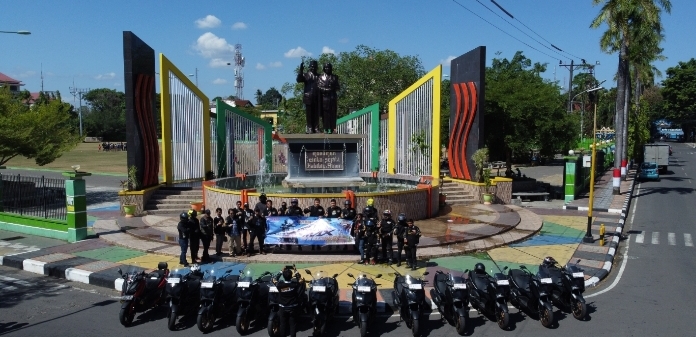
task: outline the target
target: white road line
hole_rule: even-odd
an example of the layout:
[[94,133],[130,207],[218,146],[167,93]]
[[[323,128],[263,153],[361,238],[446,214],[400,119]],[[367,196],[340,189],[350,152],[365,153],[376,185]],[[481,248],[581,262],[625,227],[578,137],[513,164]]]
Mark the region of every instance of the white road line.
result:
[[644,243],[644,233],[646,232],[642,231],[636,235],[635,240],[636,243]]
[[675,233],[670,233],[672,232],[668,233],[668,244],[672,246],[676,245],[676,237]]
[[652,235],[651,243],[654,244],[659,244],[659,232],[653,232]]
[[684,236],[685,246],[689,247],[693,247],[693,243],[691,234],[689,233],[684,233]]

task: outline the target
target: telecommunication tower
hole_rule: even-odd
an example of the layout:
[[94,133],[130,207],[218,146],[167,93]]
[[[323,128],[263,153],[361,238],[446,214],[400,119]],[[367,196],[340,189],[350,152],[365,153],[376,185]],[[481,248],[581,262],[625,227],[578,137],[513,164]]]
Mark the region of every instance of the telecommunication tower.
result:
[[245,59],[242,55],[242,44],[235,44],[235,54],[234,58],[235,66],[235,76],[234,85],[236,89],[236,97],[239,99],[243,99],[243,89],[244,85],[243,68],[245,64]]

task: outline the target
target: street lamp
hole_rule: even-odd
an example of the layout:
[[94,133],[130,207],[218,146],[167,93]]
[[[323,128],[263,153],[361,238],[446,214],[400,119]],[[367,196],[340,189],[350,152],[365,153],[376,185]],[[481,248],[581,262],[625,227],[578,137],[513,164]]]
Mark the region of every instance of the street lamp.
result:
[[[593,243],[594,241],[591,231],[594,195],[595,168],[596,152],[597,114],[597,103],[598,97],[595,97],[594,102],[594,115],[593,138],[591,158],[590,187],[589,200],[588,211],[587,230],[586,234],[583,239],[583,242],[588,243]],[[600,86],[589,90],[588,92],[590,92],[602,89],[604,89]]]
[[[587,93],[595,91],[601,89],[601,84],[605,82],[607,80],[604,80],[598,84],[597,87],[590,89],[584,91],[576,95],[571,99],[571,103],[579,96],[585,93]],[[582,143],[583,138],[583,134],[584,112],[584,101],[583,101],[581,113],[581,117],[580,136],[580,140]]]
[[30,35],[31,33],[30,31],[22,30],[18,31],[0,31],[0,33],[8,33],[13,34],[26,35]]

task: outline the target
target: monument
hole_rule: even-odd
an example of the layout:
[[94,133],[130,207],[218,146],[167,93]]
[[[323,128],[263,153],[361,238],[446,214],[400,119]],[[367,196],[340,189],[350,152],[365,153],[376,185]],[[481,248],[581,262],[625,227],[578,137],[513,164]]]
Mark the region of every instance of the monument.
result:
[[[306,128],[305,133],[309,134],[316,133],[325,133],[329,134],[337,132],[336,126],[337,118],[337,93],[340,88],[339,80],[337,75],[333,74],[332,63],[325,63],[323,69],[323,74],[319,75],[317,72],[317,61],[313,60],[309,62],[309,71],[304,73],[304,63],[301,63],[299,72],[296,81],[299,83],[304,83],[303,100],[306,116]],[[321,114],[322,126],[320,131],[319,124],[319,118]]]

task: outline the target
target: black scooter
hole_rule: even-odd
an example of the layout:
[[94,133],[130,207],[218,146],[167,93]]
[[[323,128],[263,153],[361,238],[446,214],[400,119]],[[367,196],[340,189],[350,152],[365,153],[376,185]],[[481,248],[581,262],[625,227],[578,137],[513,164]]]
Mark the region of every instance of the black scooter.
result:
[[508,278],[510,285],[510,303],[516,308],[537,315],[542,325],[548,328],[554,324],[553,309],[547,290],[546,284],[551,284],[551,278],[544,278],[540,279],[527,270],[526,266],[520,266],[521,269],[511,269],[508,273]]
[[119,275],[124,279],[121,294],[121,309],[119,313],[119,320],[122,325],[126,327],[131,325],[137,312],[142,312],[155,307],[165,302],[166,298],[166,279],[169,274],[168,266],[166,262],[159,262],[157,270],[146,274],[144,271],[130,271],[124,274],[119,267],[118,271]]
[[228,271],[223,273],[219,276],[215,275],[215,271],[212,270],[203,277],[200,286],[200,307],[197,318],[197,326],[200,331],[205,333],[212,332],[216,318],[223,317],[228,317],[229,313],[233,312],[236,305],[236,298],[235,293],[238,276],[232,274]]
[[237,287],[236,291],[238,308],[236,318],[236,330],[241,335],[245,334],[249,331],[251,321],[259,322],[258,318],[263,316],[268,307],[268,299],[269,289],[268,285],[271,281],[272,275],[270,272],[265,272],[256,278],[252,270],[246,268],[241,274],[237,283]]
[[584,321],[587,311],[585,300],[582,294],[585,290],[584,277],[584,271],[576,265],[581,261],[578,259],[574,265],[568,264],[564,267],[540,265],[537,276],[541,279],[551,278],[552,283],[547,285],[547,290],[553,302],[557,307],[566,309],[566,311],[572,312],[574,318]]
[[[400,319],[406,322],[407,327],[411,329],[413,337],[420,337],[420,318],[426,305],[424,285],[428,282],[418,276],[409,274],[403,276],[395,271],[396,276],[394,282],[392,295],[395,306],[399,308],[400,314]],[[430,272],[426,272],[421,275],[426,276]]]
[[[467,270],[468,274],[467,284],[468,286],[469,300],[473,308],[490,318],[493,317],[501,329],[506,330],[509,326],[509,312],[507,304],[507,300],[509,291],[509,282],[503,273],[495,273],[493,277],[486,273],[477,273]],[[503,270],[508,269],[505,266]]]
[[[374,324],[376,313],[377,295],[376,297],[377,287],[381,284],[376,284],[374,280],[363,274],[356,278],[350,273],[346,274],[356,280],[348,285],[352,287],[352,307],[353,321],[357,323],[360,329],[361,337],[365,337],[367,333],[368,325]],[[383,275],[379,274],[374,277],[379,278]]]
[[456,330],[459,335],[464,335],[469,314],[468,295],[466,280],[464,277],[451,274],[446,274],[438,270],[435,276],[435,287],[430,290],[431,299],[437,306],[442,318],[455,326]]
[[333,316],[338,310],[339,301],[338,284],[337,280],[338,274],[335,274],[331,277],[325,276],[322,271],[318,272],[315,278],[309,270],[305,270],[306,274],[312,276],[312,280],[310,283],[310,288],[308,294],[308,299],[312,312],[314,335],[320,335],[325,333],[327,322],[333,318]]
[[199,309],[200,291],[200,284],[203,274],[199,272],[174,270],[167,279],[167,284],[166,289],[169,300],[168,325],[169,330],[174,331],[177,318],[181,314]]

